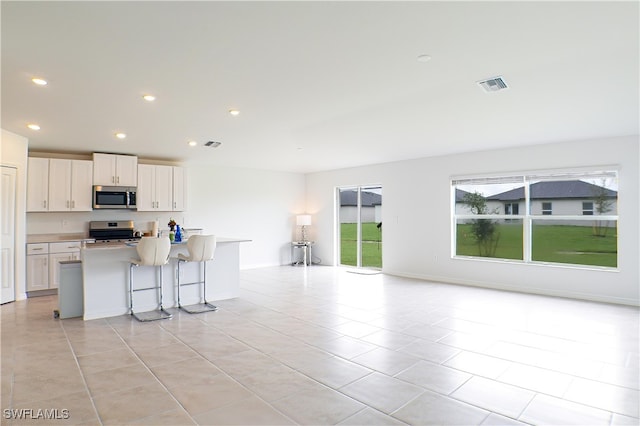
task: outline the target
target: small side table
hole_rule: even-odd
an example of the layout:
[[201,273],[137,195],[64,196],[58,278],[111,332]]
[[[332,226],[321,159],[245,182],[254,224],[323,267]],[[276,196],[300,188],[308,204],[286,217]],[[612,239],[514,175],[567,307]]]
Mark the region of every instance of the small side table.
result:
[[[305,266],[312,264],[312,245],[315,243],[312,241],[295,241],[291,243],[291,252],[292,266],[301,264],[301,262]],[[294,261],[294,249],[302,249],[303,251],[302,261]]]

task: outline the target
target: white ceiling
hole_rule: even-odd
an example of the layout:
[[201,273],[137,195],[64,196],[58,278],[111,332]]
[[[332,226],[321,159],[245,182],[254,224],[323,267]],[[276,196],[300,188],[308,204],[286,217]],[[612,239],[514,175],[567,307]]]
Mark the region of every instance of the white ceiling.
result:
[[[2,63],[2,128],[29,137],[30,150],[128,153],[148,157],[297,172],[309,172],[444,154],[567,140],[639,134],[639,61],[638,2],[131,2],[1,2]],[[511,88],[487,94],[475,82],[500,75]],[[46,87],[36,87],[29,79],[38,75],[50,81]],[[217,149],[202,147],[209,139],[224,143]],[[27,122],[38,122],[42,130],[35,132],[26,128]],[[146,92],[158,96],[153,104],[141,99]],[[128,133],[124,142],[113,138],[116,130]],[[423,53],[433,58],[424,64],[416,59]],[[232,107],[242,111],[236,118],[227,113]],[[191,149],[186,142],[193,139],[200,145]]]

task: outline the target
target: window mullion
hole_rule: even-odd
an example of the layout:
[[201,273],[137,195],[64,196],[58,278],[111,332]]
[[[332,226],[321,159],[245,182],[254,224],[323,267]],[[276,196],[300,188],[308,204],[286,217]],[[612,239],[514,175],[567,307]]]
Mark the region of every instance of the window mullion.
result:
[[356,240],[356,265],[358,268],[362,267],[362,202],[361,198],[362,194],[361,188],[362,187],[358,186],[357,191],[357,222],[356,233],[357,231]]
[[530,183],[528,179],[525,179],[524,186],[525,209],[525,213],[523,223],[523,261],[529,263],[532,259],[532,221],[531,216],[530,193]]

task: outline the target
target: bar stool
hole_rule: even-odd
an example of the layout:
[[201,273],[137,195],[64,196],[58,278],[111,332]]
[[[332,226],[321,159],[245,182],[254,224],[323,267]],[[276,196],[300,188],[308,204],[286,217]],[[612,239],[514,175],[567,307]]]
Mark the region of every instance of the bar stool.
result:
[[[140,259],[130,259],[129,291],[130,313],[133,316],[139,321],[152,321],[162,319],[171,318],[172,314],[164,310],[163,305],[163,266],[168,263],[171,246],[169,237],[144,237],[137,243],[137,253]],[[134,289],[133,278],[133,270],[134,266],[155,266],[159,271],[160,278],[159,286],[155,282],[153,286]],[[158,298],[159,306],[157,310],[139,313],[134,312],[134,307],[133,296],[134,292],[146,291],[155,289],[158,293]]]
[[[217,310],[217,307],[211,304],[207,301],[206,288],[207,284],[206,279],[207,261],[213,260],[216,247],[216,237],[213,235],[194,235],[189,237],[186,243],[189,255],[178,254],[178,275],[177,302],[178,308],[191,314],[198,313],[208,312]],[[180,268],[182,263],[188,262],[198,262],[203,264],[203,280],[186,283],[180,283],[181,275]],[[187,306],[181,306],[180,291],[181,286],[193,285],[202,284],[203,291],[202,296],[203,302]]]

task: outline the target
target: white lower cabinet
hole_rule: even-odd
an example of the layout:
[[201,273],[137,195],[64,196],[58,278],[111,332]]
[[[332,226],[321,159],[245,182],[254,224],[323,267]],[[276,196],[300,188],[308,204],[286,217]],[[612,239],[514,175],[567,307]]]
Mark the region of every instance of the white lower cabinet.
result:
[[26,276],[27,280],[26,287],[27,291],[45,290],[49,288],[49,266],[48,243],[39,243],[37,244],[27,244],[27,249],[26,264],[27,270]]
[[26,288],[28,292],[33,291],[53,289],[58,289],[60,282],[60,274],[59,261],[78,260],[80,255],[81,241],[70,241],[68,242],[46,243],[33,243],[27,244],[27,254],[26,258],[27,270],[27,279]]
[[60,272],[59,261],[79,260],[81,241],[69,241],[71,242],[49,243],[49,288],[59,288],[60,280]]

